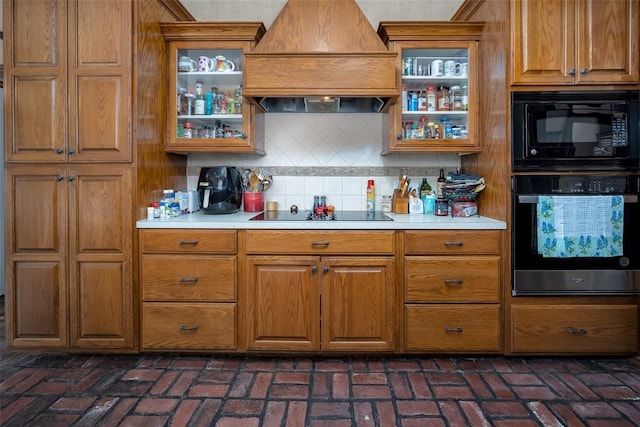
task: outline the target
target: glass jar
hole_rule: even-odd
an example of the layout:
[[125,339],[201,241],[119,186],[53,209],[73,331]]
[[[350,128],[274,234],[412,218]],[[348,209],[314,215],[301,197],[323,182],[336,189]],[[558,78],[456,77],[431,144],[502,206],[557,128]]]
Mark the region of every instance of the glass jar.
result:
[[450,105],[451,111],[463,111],[462,94],[461,87],[457,85],[451,87],[449,91],[450,99]]
[[443,85],[438,88],[436,96],[437,108],[438,111],[449,111],[450,105],[449,88]]

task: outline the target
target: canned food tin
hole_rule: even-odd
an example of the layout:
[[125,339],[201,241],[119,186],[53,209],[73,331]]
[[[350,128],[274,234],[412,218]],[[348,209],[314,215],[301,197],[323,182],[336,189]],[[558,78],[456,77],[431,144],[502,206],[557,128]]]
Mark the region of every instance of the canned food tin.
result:
[[448,204],[447,200],[441,199],[440,199],[436,201],[435,206],[434,214],[438,216],[447,216],[448,214]]

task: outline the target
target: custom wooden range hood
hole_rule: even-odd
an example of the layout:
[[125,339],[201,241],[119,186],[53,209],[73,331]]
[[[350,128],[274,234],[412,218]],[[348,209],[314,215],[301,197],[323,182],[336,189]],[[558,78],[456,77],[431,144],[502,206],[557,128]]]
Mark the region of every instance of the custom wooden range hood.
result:
[[389,51],[354,0],[289,0],[283,8],[254,50],[244,53],[243,94],[268,112],[381,112],[389,102],[399,96],[398,53]]

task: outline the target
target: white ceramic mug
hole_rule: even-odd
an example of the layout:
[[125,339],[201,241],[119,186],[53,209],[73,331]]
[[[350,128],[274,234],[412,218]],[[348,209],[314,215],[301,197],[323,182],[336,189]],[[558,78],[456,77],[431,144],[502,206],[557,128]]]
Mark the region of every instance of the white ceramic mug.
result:
[[444,62],[444,76],[449,77],[456,76],[460,76],[461,70],[461,63],[454,60],[448,60]]
[[212,58],[205,56],[200,56],[198,62],[198,71],[205,72],[210,72],[215,70],[215,62]]
[[431,76],[437,77],[441,77],[444,74],[444,70],[443,61],[438,59],[437,60],[433,60],[431,63]]
[[190,72],[197,71],[198,67],[198,63],[194,60],[187,56],[183,56],[179,58],[178,67],[178,71],[183,72]]
[[460,64],[460,71],[459,76],[462,77],[467,77],[468,75],[468,64],[467,62],[463,62],[461,63]]

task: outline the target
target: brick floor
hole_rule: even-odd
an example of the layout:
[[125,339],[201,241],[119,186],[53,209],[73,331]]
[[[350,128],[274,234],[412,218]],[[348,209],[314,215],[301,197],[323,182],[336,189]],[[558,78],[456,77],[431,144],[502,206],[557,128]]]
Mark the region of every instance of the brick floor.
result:
[[635,358],[599,358],[441,357],[425,356],[385,358],[363,357],[259,357],[255,356],[142,354],[132,356],[35,353],[9,353],[3,349],[0,353],[0,422],[1,426],[110,426],[329,427],[497,426],[501,427],[554,426],[640,426],[640,367]]

